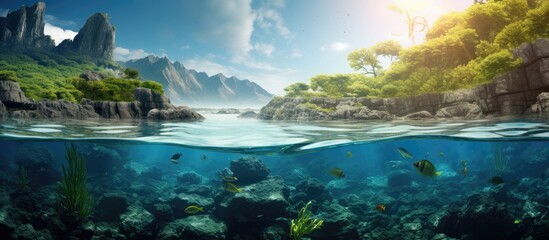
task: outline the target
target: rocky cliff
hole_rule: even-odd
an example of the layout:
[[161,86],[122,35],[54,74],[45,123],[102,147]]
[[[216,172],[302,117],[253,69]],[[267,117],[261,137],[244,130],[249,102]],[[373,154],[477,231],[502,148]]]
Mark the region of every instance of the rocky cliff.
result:
[[9,12],[6,17],[0,17],[0,46],[5,47],[28,48],[52,48],[55,46],[53,40],[48,36],[44,34],[44,27],[45,25],[44,20],[45,4],[42,2],[38,2],[31,7],[23,6],[18,11]]
[[492,82],[478,86],[472,89],[440,93],[436,93],[410,97],[377,99],[365,98],[345,98],[341,99],[325,98],[280,98],[274,99],[262,108],[258,118],[262,119],[285,120],[320,120],[343,119],[383,119],[388,120],[398,118],[448,118],[452,117],[475,118],[486,116],[507,116],[534,113],[547,115],[549,108],[547,103],[549,99],[549,90],[549,39],[541,39],[533,43],[526,43],[514,51],[515,56],[523,58],[522,66],[503,75],[496,77]]
[[115,39],[115,28],[108,21],[107,15],[102,13],[97,13],[88,18],[85,25],[80,30],[73,40],[66,39],[57,47],[58,51],[62,53],[67,51],[71,51],[83,55],[102,59],[111,60],[113,59],[113,55]]
[[16,82],[8,81],[0,81],[0,119],[7,118],[60,118],[83,119],[97,118],[118,119],[138,119],[161,120],[176,120],[191,121],[205,119],[201,115],[193,111],[187,107],[174,107],[167,98],[148,89],[144,88],[136,88],[134,92],[135,102],[117,102],[84,100],[82,104],[78,104],[66,101],[47,101],[34,102],[27,99]]
[[198,72],[194,70],[185,68],[180,62],[172,62],[165,57],[161,58],[153,56],[149,56],[143,59],[133,60],[123,63],[125,66],[137,69],[143,79],[153,79],[162,84],[168,97],[176,104],[181,104],[204,107],[207,106],[226,107],[264,105],[271,99],[272,95],[255,83],[248,80],[241,80],[235,77],[227,77],[222,74],[210,76],[203,72]]

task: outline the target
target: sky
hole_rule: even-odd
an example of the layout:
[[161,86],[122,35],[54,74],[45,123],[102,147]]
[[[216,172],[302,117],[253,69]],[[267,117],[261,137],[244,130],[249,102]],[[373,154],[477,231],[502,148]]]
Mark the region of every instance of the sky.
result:
[[[253,81],[272,93],[283,96],[285,86],[295,82],[308,82],[311,77],[320,74],[349,73],[354,71],[348,66],[347,54],[355,49],[373,46],[377,42],[395,39],[405,46],[411,45],[407,35],[406,17],[389,9],[389,5],[406,6],[412,15],[424,16],[430,25],[442,14],[452,11],[462,11],[474,2],[470,0],[169,0],[157,1],[135,0],[118,1],[108,0],[46,0],[45,32],[58,43],[67,38],[73,38],[89,16],[97,12],[107,13],[116,29],[115,50],[115,61],[142,58],[148,55],[167,56],[170,60],[182,62],[185,67],[213,75],[219,73]],[[22,5],[33,5],[36,1],[22,0],[3,0],[0,4],[0,16],[7,14],[8,9],[16,10]],[[416,42],[420,43],[425,33],[416,33]]]

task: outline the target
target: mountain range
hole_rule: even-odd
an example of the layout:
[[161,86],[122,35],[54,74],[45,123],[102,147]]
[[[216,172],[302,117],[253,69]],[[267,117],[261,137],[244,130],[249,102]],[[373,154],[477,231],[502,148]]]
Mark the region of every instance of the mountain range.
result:
[[262,106],[269,102],[273,95],[257,84],[248,80],[241,80],[233,76],[227,77],[220,73],[215,75],[209,76],[204,72],[198,72],[192,69],[185,68],[183,64],[177,61],[173,62],[166,57],[159,57],[151,55],[141,59],[131,60],[121,63],[123,66],[133,68],[138,70],[142,79],[150,79],[158,82],[162,84],[166,95],[174,104],[178,105],[182,104],[195,107],[257,107]]

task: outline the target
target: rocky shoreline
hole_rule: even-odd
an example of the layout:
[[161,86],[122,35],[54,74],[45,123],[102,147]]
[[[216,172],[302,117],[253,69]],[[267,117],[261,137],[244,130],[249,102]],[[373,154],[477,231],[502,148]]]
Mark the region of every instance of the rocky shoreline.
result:
[[159,120],[174,120],[191,121],[205,119],[202,115],[185,106],[173,106],[168,98],[146,88],[136,88],[134,92],[135,102],[93,101],[86,99],[80,104],[62,100],[53,101],[47,100],[37,102],[27,99],[17,83],[10,81],[0,81],[0,119],[6,118],[29,119],[61,119],[65,118],[76,119],[136,119]]
[[523,58],[522,66],[506,74],[496,77],[492,82],[478,86],[472,89],[440,93],[435,93],[409,97],[376,99],[366,98],[295,98],[285,97],[272,99],[261,111],[258,118],[268,120],[297,120],[301,121],[346,119],[351,120],[374,120],[456,118],[475,119],[498,116],[502,116],[549,115],[549,39],[545,38],[532,43],[526,43],[514,51],[515,56]]

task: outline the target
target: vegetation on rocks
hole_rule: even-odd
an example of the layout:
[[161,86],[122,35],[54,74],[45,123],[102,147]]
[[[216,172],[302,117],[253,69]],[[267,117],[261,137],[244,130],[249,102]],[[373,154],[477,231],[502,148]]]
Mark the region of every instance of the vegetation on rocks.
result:
[[[58,54],[53,52],[36,50],[30,51],[3,49],[0,54],[0,80],[17,81],[25,94],[29,99],[39,100],[43,99],[56,100],[64,99],[73,102],[79,102],[84,98],[95,100],[122,101],[133,101],[133,92],[136,87],[145,87],[162,94],[164,93],[162,85],[153,81],[142,81],[136,69],[124,69],[126,78],[118,78],[113,76],[113,71],[123,70],[112,61],[94,59],[74,54]],[[101,72],[112,77],[98,81],[87,81],[77,76],[86,71],[92,71]]]
[[[533,42],[540,38],[549,37],[549,2],[538,0],[503,0],[499,1],[487,1],[480,4],[474,4],[463,12],[451,12],[438,19],[426,34],[426,41],[421,44],[404,49],[395,41],[385,41],[368,48],[357,49],[349,53],[347,59],[351,68],[361,73],[333,74],[323,74],[312,77],[309,84],[303,83],[295,83],[285,88],[286,96],[294,97],[298,96],[309,97],[314,95],[336,97],[389,97],[412,96],[428,93],[442,92],[460,89],[467,89],[490,81],[496,76],[518,67],[522,60],[516,58],[511,51],[526,42]],[[382,69],[381,58],[388,58],[391,63],[388,69]]]

